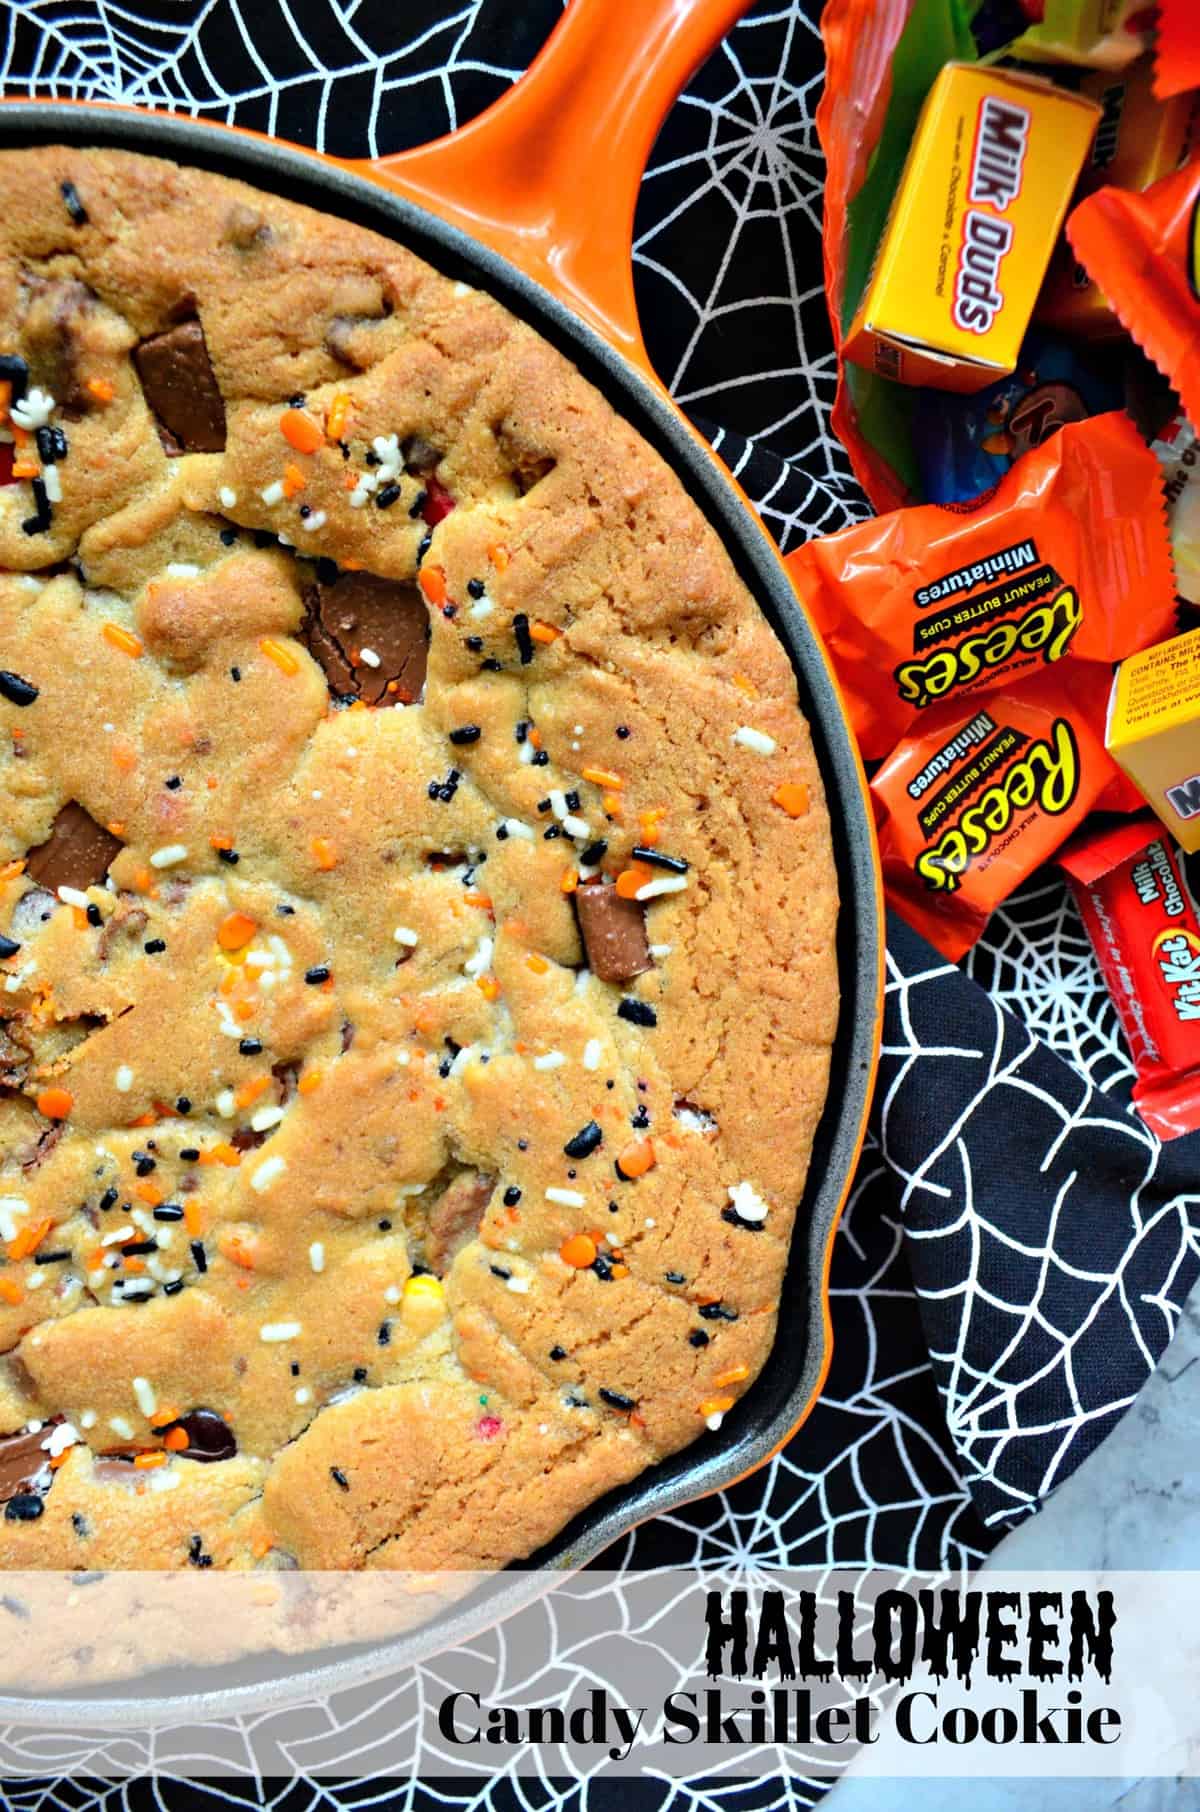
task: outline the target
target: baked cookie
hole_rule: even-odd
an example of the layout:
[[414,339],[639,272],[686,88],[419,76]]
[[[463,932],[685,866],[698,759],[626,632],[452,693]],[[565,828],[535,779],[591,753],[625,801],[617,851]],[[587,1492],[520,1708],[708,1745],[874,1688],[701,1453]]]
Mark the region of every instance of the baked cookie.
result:
[[836,887],[827,807],[789,660],[679,479],[563,356],[494,301],[383,238],[216,176],[133,155],[53,147],[0,154],[0,378],[6,436],[0,493],[0,1015],[0,1562],[9,1567],[491,1568],[534,1551],[589,1502],[710,1429],[753,1381],[775,1337],[779,1289],[826,1083],[837,1014]]

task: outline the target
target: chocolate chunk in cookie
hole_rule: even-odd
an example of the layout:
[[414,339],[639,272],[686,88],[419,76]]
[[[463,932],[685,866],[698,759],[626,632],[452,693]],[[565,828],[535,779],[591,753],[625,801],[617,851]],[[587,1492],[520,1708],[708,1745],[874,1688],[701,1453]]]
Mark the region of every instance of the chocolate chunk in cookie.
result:
[[495,1185],[495,1177],[465,1171],[449,1185],[431,1212],[428,1225],[426,1251],[429,1263],[439,1272],[445,1271],[459,1249],[474,1237]]
[[419,698],[425,679],[429,639],[428,611],[416,587],[365,573],[343,573],[333,584],[315,584],[305,591],[306,616],[302,634],[313,656],[324,671],[333,696],[360,698],[372,705],[391,702],[410,703]]
[[224,404],[209,357],[202,325],[196,318],[142,341],[133,354],[147,403],[157,419],[167,453],[224,451],[226,441],[226,424]]
[[71,801],[62,808],[54,820],[49,838],[26,855],[26,872],[40,886],[54,893],[63,885],[83,891],[102,883],[113,861],[123,846],[120,840],[98,822],[77,802]]
[[33,1491],[39,1474],[48,1465],[48,1455],[42,1444],[46,1438],[46,1427],[41,1427],[35,1432],[24,1432],[0,1437],[0,1505]]
[[[237,1453],[237,1443],[233,1431],[219,1413],[207,1407],[197,1407],[170,1425],[170,1429],[181,1429],[187,1437],[188,1447],[174,1449],[186,1458],[202,1462],[215,1462],[234,1458]],[[170,1430],[158,1430],[164,1434]]]
[[590,970],[599,980],[623,983],[652,968],[645,928],[644,908],[637,902],[620,897],[615,883],[591,880],[577,888],[574,898]]

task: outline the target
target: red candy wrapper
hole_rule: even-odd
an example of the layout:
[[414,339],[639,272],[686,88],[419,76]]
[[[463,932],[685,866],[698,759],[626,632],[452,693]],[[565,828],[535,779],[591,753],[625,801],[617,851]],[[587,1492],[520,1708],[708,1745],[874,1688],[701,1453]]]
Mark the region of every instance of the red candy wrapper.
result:
[[969,720],[975,695],[1011,687],[1017,679],[1085,661],[1113,662],[1176,631],[1175,590],[1160,466],[1123,412],[1115,412],[1065,426],[1049,440],[1017,460],[993,491],[969,505],[922,505],[866,521],[838,534],[807,543],[788,558],[789,567],[833,658],[863,754],[870,760],[890,755],[900,737],[913,730],[925,737],[924,716],[943,702]]
[[1154,41],[1155,59],[1154,91],[1159,100],[1200,87],[1200,13],[1194,0],[1158,0]]
[[1059,673],[1042,673],[967,703],[953,700],[930,709],[914,734],[903,739],[870,784],[877,811],[884,882],[891,905],[946,956],[955,961],[979,938],[993,910],[1067,839],[1093,808],[1131,809],[1131,791],[1104,748],[1104,722],[1110,678],[1108,668],[1077,661]]
[[1200,156],[1140,192],[1104,187],[1080,204],[1067,219],[1067,237],[1079,261],[1106,296],[1122,324],[1166,376],[1180,397],[1186,414],[1194,422],[1200,422]]
[[1152,818],[1141,818],[1127,825],[1085,833],[1060,856],[1123,1028],[1138,1073],[1132,1096],[1143,1121],[1164,1141],[1200,1129],[1200,917],[1176,846]]

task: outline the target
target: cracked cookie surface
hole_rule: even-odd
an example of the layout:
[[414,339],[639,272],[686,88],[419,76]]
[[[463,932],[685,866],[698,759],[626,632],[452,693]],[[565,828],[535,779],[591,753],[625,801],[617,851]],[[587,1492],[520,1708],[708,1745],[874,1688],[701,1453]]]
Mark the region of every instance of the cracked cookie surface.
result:
[[134,155],[53,148],[0,154],[0,389],[10,470],[0,491],[0,1163],[0,1563],[10,1566],[486,1568],[532,1552],[593,1499],[714,1427],[756,1376],[775,1336],[779,1288],[826,1083],[837,1009],[832,829],[789,661],[682,484],[567,360],[495,302],[379,237],[220,178]]

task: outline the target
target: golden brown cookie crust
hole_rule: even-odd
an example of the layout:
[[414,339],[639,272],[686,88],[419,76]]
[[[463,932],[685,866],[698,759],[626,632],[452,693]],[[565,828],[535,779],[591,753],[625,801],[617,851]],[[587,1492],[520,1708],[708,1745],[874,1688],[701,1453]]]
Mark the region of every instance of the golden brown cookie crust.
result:
[[[487,1568],[530,1553],[594,1498],[692,1440],[752,1383],[772,1343],[786,1252],[825,1093],[837,1013],[836,888],[828,811],[789,660],[680,481],[565,358],[496,303],[380,237],[218,177],[135,155],[54,148],[0,154],[0,348],[29,366],[15,458],[28,475],[0,493],[0,666],[20,682],[0,699],[0,927],[20,947],[1,963],[0,1436],[46,1425],[46,1466],[0,1523],[0,1565]],[[377,678],[387,651],[338,645],[360,697],[334,699],[311,632],[314,597],[362,571],[426,602],[431,632],[423,697]],[[225,451],[175,451],[144,398],[136,348],[196,320],[225,411]],[[652,966],[622,985],[588,974],[571,889],[626,873],[642,888]],[[22,864],[72,803],[121,842],[106,880],[59,897],[36,890]],[[225,1421],[233,1455],[193,1458],[186,1418],[203,1407]]]

